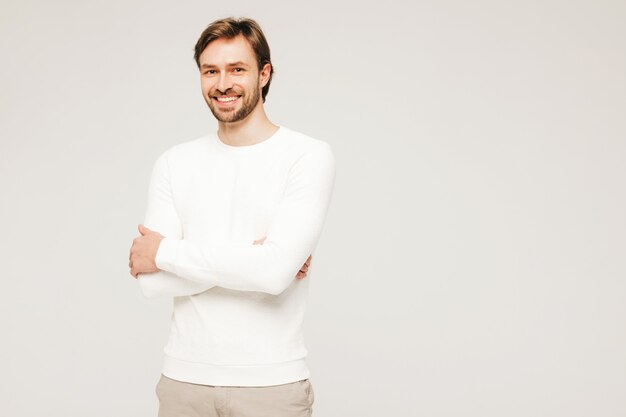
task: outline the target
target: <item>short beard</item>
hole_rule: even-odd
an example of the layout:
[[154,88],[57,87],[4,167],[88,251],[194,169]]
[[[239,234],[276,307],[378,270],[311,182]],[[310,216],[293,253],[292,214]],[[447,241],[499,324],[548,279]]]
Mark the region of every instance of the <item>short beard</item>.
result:
[[215,108],[219,105],[213,103],[213,98],[209,96],[208,101],[209,107],[212,113],[217,120],[224,123],[230,123],[237,122],[244,119],[254,110],[260,99],[260,88],[256,84],[251,96],[242,95],[243,102],[241,108],[235,112],[225,112]]

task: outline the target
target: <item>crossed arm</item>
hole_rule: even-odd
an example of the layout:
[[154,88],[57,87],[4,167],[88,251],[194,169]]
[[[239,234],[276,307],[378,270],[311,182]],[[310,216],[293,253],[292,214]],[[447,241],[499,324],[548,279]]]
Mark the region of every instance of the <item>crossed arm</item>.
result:
[[[158,231],[160,236],[176,239],[182,239],[183,235],[182,225],[173,203],[167,158],[167,151],[157,159],[153,167],[148,190],[148,203],[143,225],[150,229]],[[138,243],[136,238],[130,251],[129,264],[131,268],[131,274],[137,279],[143,295],[147,298],[153,298],[161,296],[181,296],[197,294],[210,289],[212,285],[198,283],[157,268],[148,268],[154,271],[140,273],[132,270],[134,264],[143,259],[146,264],[154,264],[154,259],[160,240],[156,241],[156,248],[150,251],[143,251],[143,253],[135,253]]]
[[[173,296],[178,296],[193,295],[207,290],[204,285],[195,282],[175,275],[166,271],[159,270],[155,262],[155,255],[163,235],[157,232],[150,230],[143,225],[139,225],[139,231],[143,237],[152,240],[148,242],[141,243],[141,247],[136,248],[140,243],[141,238],[135,239],[129,259],[129,266],[131,269],[131,275],[138,279],[140,272],[135,271],[145,271],[141,277],[145,277],[146,273],[150,278],[139,281],[143,293],[146,298],[153,298],[166,295]],[[308,258],[296,275],[295,279],[301,279],[305,278],[312,259],[312,254]],[[262,244],[266,237],[253,241],[253,245]],[[135,264],[133,267],[133,255]]]
[[[137,276],[143,295],[150,299],[162,295],[176,296],[197,294],[215,286],[246,291],[258,291],[274,294],[281,293],[307,268],[321,233],[334,185],[335,171],[334,157],[330,145],[320,141],[318,146],[309,150],[298,159],[291,168],[285,192],[276,212],[270,223],[266,237],[249,245],[233,244],[207,245],[182,239],[182,226],[173,204],[167,159],[167,152],[161,155],[155,163],[150,181],[148,207],[144,223],[146,227],[161,232],[153,262],[155,271]],[[131,265],[133,261],[133,248],[131,248]]]

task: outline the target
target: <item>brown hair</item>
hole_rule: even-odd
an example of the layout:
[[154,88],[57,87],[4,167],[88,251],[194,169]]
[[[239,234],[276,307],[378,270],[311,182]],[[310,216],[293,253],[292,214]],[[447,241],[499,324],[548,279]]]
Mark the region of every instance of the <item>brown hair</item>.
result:
[[249,42],[256,56],[259,73],[264,65],[268,63],[271,65],[269,81],[262,89],[262,98],[265,103],[265,98],[268,93],[274,71],[274,67],[270,58],[270,49],[266,39],[259,25],[255,20],[248,18],[242,18],[226,17],[212,22],[201,34],[194,48],[194,58],[199,69],[200,68],[199,57],[206,47],[213,41],[222,38],[231,39],[239,35],[243,35]]

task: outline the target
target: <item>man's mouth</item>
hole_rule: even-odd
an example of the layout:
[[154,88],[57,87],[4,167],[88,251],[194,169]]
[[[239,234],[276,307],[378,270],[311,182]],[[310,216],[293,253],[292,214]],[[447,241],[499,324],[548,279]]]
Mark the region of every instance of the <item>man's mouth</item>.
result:
[[221,106],[228,106],[232,105],[237,102],[241,96],[242,95],[236,95],[234,96],[223,96],[211,97]]

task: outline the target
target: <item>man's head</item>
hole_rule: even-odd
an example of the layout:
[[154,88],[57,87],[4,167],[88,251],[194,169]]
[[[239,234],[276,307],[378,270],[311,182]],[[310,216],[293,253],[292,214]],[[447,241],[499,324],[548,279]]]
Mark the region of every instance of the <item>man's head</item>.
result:
[[194,58],[200,72],[203,97],[216,118],[223,122],[234,122],[244,119],[258,106],[262,106],[260,98],[265,102],[274,70],[271,63],[269,46],[261,29],[254,20],[246,18],[237,19],[230,17],[212,22],[202,33],[195,46]]

